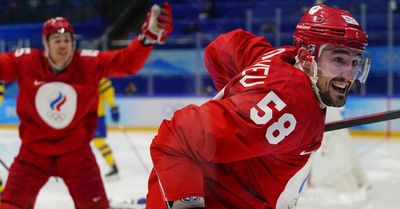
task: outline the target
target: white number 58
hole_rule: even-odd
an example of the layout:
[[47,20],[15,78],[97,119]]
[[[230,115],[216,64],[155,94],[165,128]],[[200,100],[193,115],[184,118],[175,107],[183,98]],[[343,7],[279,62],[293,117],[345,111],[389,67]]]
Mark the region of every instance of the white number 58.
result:
[[[281,111],[286,105],[273,91],[270,91],[261,101],[257,103],[257,107],[250,108],[250,117],[253,122],[259,125],[265,124],[270,121],[274,117],[272,116],[273,112],[272,109],[267,105],[273,101],[275,110]],[[297,122],[293,114],[285,113],[275,122],[270,125],[267,129],[265,136],[270,144],[277,144],[281,141],[293,131],[295,127]],[[263,112],[263,115],[259,114]]]

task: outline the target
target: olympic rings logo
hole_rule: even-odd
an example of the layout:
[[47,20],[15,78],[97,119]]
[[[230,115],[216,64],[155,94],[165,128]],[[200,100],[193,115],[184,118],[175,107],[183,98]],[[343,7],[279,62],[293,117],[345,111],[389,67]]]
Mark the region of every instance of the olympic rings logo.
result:
[[52,121],[59,123],[63,122],[66,118],[66,114],[61,112],[53,111],[49,111],[48,110],[47,115]]

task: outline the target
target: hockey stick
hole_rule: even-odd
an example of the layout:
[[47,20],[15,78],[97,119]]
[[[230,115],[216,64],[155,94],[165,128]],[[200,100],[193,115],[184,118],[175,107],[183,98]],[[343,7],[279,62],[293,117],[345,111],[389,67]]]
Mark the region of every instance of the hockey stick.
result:
[[148,174],[150,174],[150,170],[149,168],[144,161],[139,152],[136,148],[134,144],[130,141],[130,138],[124,126],[123,125],[119,125],[119,129],[120,129],[129,145],[138,159],[143,168],[146,172]]
[[347,128],[355,126],[364,125],[379,122],[396,119],[400,118],[400,110],[392,110],[390,111],[382,112],[356,117],[346,119],[327,123],[325,125],[325,132],[332,131],[340,129]]
[[5,162],[0,158],[0,162],[4,168],[8,171],[9,171],[9,168]]

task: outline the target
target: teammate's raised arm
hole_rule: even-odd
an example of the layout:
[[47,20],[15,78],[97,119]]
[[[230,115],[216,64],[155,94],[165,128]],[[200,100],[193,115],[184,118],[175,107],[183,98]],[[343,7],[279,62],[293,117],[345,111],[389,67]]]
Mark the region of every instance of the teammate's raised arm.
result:
[[148,13],[145,21],[142,26],[141,32],[136,39],[135,37],[128,46],[119,50],[102,52],[97,55],[100,59],[99,63],[101,70],[105,72],[103,76],[106,77],[124,77],[136,73],[143,67],[151,52],[154,45],[160,44],[164,44],[168,36],[172,31],[174,26],[173,21],[172,8],[170,4],[166,2],[162,6],[154,5]]

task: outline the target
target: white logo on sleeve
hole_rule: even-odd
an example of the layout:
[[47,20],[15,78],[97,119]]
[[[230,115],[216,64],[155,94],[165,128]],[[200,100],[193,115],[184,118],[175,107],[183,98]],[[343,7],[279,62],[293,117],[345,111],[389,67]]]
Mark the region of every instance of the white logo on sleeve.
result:
[[305,150],[301,152],[300,155],[307,155],[311,154],[317,150],[307,151],[305,151]]
[[16,57],[19,57],[25,54],[29,54],[31,53],[31,49],[29,48],[18,48],[20,49],[16,49],[14,53],[15,58]]
[[50,126],[56,129],[61,129],[66,127],[70,124],[73,119],[76,112],[77,104],[77,94],[75,90],[68,84],[61,82],[49,82],[51,83],[46,83],[40,86],[36,94],[35,101],[35,106],[38,113],[43,120]]
[[45,83],[45,81],[35,80],[34,83],[35,86],[38,86],[44,83]]
[[94,50],[84,49],[82,50],[80,55],[83,57],[96,57],[98,56],[100,52],[99,50]]
[[100,201],[101,200],[101,196],[96,197],[92,198],[92,201],[95,203]]

